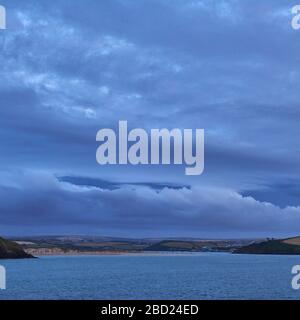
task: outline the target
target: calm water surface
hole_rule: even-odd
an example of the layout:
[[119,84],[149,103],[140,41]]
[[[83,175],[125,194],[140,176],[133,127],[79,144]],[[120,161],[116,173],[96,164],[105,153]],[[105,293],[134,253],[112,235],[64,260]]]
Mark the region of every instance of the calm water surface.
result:
[[291,288],[291,269],[293,265],[300,264],[300,256],[237,255],[218,253],[202,253],[198,254],[100,256],[42,257],[38,259],[18,260],[1,260],[0,263],[7,268],[7,290],[0,290],[0,299],[300,299],[300,290],[296,291]]

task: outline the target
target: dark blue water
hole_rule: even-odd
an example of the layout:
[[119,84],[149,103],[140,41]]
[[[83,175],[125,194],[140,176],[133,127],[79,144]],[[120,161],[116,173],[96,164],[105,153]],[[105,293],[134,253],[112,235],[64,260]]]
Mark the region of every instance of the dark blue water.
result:
[[42,257],[38,259],[20,260],[2,260],[0,263],[7,268],[7,290],[0,290],[0,299],[300,299],[300,291],[293,290],[291,286],[291,269],[293,265],[300,264],[300,256],[237,255],[214,253],[204,253],[202,254],[170,255],[85,256],[71,257]]

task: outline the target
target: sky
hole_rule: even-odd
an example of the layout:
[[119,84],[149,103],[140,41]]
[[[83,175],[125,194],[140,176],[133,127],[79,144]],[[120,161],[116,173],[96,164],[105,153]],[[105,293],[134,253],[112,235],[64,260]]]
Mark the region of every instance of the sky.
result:
[[[74,1],[0,0],[7,10],[7,29],[0,32],[0,235],[46,235],[75,234],[132,237],[182,237],[215,238],[283,237],[300,235],[300,141],[300,89],[300,32],[291,28],[293,1],[283,0],[82,0]],[[205,129],[205,169],[201,176],[185,176],[183,166],[142,166],[122,165],[101,166],[96,163],[96,132],[102,128],[116,128],[119,120],[127,120],[130,128],[180,128]]]

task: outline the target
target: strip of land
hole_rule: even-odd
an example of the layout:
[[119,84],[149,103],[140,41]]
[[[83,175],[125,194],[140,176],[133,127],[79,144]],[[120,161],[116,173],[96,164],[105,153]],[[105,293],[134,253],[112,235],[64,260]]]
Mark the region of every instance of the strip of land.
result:
[[0,238],[0,259],[15,258],[30,258],[34,256],[75,255],[111,255],[134,254],[159,254],[205,252],[224,252],[240,254],[263,254],[300,255],[300,237],[289,238],[285,239],[236,239],[222,240],[194,239],[187,238],[173,239],[131,239],[93,236],[41,236],[39,237],[20,237],[7,240]]
[[54,237],[45,236],[41,237],[33,237],[13,238],[27,253],[35,256],[54,255],[98,255],[109,254],[113,255],[122,254],[135,254],[159,252],[231,252],[240,247],[252,243],[254,239],[238,240],[218,240],[196,239],[180,238],[182,239],[131,239],[104,237],[74,236],[58,236]]

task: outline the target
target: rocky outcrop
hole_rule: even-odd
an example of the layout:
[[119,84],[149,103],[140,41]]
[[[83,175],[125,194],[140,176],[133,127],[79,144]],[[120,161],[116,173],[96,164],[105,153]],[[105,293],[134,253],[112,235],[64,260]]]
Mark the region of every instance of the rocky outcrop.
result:
[[0,259],[17,259],[30,258],[34,258],[33,256],[25,252],[20,245],[12,241],[6,240],[0,237]]

